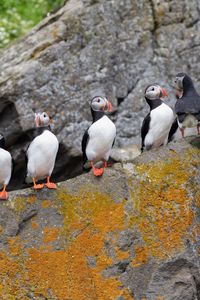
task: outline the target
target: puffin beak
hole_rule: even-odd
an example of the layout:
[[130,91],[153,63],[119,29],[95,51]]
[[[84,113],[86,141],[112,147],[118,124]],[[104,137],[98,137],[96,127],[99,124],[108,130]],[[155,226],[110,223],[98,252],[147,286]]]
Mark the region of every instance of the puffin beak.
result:
[[40,121],[40,115],[39,114],[35,114],[35,121],[36,127],[39,127],[41,122]]
[[163,98],[167,97],[168,96],[167,91],[163,88],[161,88],[161,93]]
[[108,99],[107,102],[107,111],[110,112],[112,111],[113,107],[110,101]]

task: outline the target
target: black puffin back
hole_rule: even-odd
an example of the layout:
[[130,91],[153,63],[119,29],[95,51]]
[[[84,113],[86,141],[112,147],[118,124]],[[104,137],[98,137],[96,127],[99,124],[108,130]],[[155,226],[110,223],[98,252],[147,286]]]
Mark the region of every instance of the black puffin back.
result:
[[183,81],[183,93],[182,97],[178,99],[175,105],[175,111],[177,115],[191,114],[196,115],[197,119],[200,120],[200,97],[195,88],[192,80],[187,74],[183,73],[180,73],[176,75],[179,76],[184,76]]

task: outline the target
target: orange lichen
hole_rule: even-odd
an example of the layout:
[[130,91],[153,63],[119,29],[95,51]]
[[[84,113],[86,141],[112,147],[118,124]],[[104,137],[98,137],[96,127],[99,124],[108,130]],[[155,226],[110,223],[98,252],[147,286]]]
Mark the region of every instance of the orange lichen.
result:
[[37,198],[35,197],[37,196],[29,196],[27,202],[31,204],[34,204],[35,203]]
[[129,251],[123,251],[118,248],[115,250],[116,259],[120,261],[121,260],[128,259],[130,255]]
[[52,242],[56,240],[58,236],[59,233],[59,229],[57,228],[51,228],[45,227],[43,231],[43,242],[46,243]]
[[134,206],[133,215],[130,221],[130,225],[136,227],[140,233],[144,244],[143,246],[137,245],[135,247],[135,251],[136,255],[132,262],[133,266],[138,266],[142,263],[144,263],[152,256],[159,259],[164,259],[171,256],[184,247],[184,241],[183,237],[186,237],[188,227],[193,224],[194,216],[192,209],[192,202],[193,200],[185,188],[189,188],[189,180],[196,175],[195,171],[190,164],[192,160],[187,159],[182,161],[175,157],[166,162],[160,161],[155,164],[141,165],[137,167],[138,173],[142,175],[142,179],[132,194],[133,202]]
[[136,255],[134,259],[132,261],[132,265],[135,267],[139,267],[143,264],[144,264],[148,261],[149,255],[149,251],[148,247],[145,247],[137,245],[135,248]]
[[18,239],[10,239],[8,240],[9,248],[9,253],[13,256],[18,256],[20,252],[21,250],[22,252],[22,246],[20,242],[19,243]]
[[[121,295],[125,295],[125,299],[129,300],[128,296],[129,294],[126,290],[120,289],[121,283],[115,278],[104,279],[100,273],[107,267],[112,264],[112,260],[106,254],[104,247],[107,233],[124,228],[125,220],[123,203],[116,204],[107,196],[98,193],[92,194],[82,191],[77,195],[70,195],[64,192],[60,193],[61,202],[59,206],[60,211],[64,211],[65,232],[62,234],[70,236],[70,232],[75,227],[79,229],[77,236],[71,240],[69,247],[65,250],[46,252],[42,252],[32,248],[28,251],[30,259],[26,263],[26,268],[30,277],[29,279],[32,284],[36,286],[35,293],[42,293],[45,295],[50,287],[54,295],[60,299],[67,299],[69,298],[74,300],[95,299],[103,300],[108,299],[113,299]],[[96,257],[96,267],[91,269],[88,265],[87,257]]]
[[37,222],[33,220],[31,220],[31,225],[32,229],[37,229],[39,226]]
[[[15,285],[11,288],[12,275],[2,282],[2,290],[9,300],[9,295],[20,295],[20,299],[26,299],[26,294],[23,288],[24,286],[33,293],[35,297],[42,295],[48,299],[50,290],[52,297],[61,300],[67,299],[80,300],[112,300],[118,297],[123,296],[125,300],[133,299],[131,295],[127,289],[123,288],[121,282],[118,281],[116,277],[104,278],[101,272],[106,268],[112,265],[113,261],[106,251],[105,244],[109,238],[107,235],[111,233],[115,236],[116,232],[125,229],[125,221],[124,204],[123,202],[116,204],[109,196],[94,192],[90,194],[82,189],[79,194],[73,195],[63,191],[58,193],[57,207],[63,216],[64,227],[59,228],[45,227],[43,230],[43,241],[45,244],[38,249],[34,248],[29,248],[23,249],[23,244],[21,247],[23,251],[23,257],[18,258],[15,254],[20,251],[15,240],[10,240],[9,244],[12,248],[15,259],[15,268],[13,272],[13,278],[19,271]],[[58,237],[64,240],[67,239],[67,245],[64,249],[55,251],[52,247],[50,243]],[[88,257],[94,257],[96,261],[96,265],[92,268],[88,263]],[[11,267],[5,259],[5,266],[8,266],[8,273]],[[5,286],[9,286],[9,291],[5,291]],[[35,218],[31,225],[35,227]]]

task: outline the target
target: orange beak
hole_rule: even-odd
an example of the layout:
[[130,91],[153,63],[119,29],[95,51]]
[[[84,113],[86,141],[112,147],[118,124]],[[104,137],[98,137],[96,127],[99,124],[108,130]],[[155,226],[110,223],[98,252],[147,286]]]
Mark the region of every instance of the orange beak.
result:
[[163,96],[163,98],[168,96],[167,91],[163,88],[161,88],[162,98]]
[[107,102],[107,107],[108,107],[107,111],[110,112],[112,111],[113,107],[110,101],[108,99]]

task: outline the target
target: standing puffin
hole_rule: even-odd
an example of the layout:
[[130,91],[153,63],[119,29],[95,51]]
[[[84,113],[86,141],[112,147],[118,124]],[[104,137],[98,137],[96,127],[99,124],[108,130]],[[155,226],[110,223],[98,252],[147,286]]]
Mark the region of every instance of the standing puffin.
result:
[[56,189],[56,184],[50,181],[50,177],[52,173],[55,163],[56,156],[58,151],[59,143],[55,135],[51,132],[50,123],[50,119],[49,115],[45,112],[35,114],[36,136],[30,144],[26,152],[27,157],[28,161],[27,166],[27,179],[31,178],[33,183],[33,188],[37,190],[43,188],[45,184],[36,184],[37,180],[47,178],[47,182],[46,182],[45,186],[50,189]]
[[[105,112],[110,112],[112,109],[112,105],[105,97],[97,96],[92,99],[90,104],[91,108],[91,112],[93,121],[89,128],[85,132],[83,136],[82,142],[83,162],[84,165],[88,159],[89,160],[95,176],[100,176],[103,174],[104,170],[107,166],[107,162],[109,158],[111,150],[115,140],[116,134],[116,128],[114,124],[105,114]],[[104,167],[99,169],[94,167],[94,163],[100,161],[104,161]]]
[[141,133],[142,142],[141,151],[145,150],[143,149],[149,150],[152,148],[156,148],[167,144],[169,131],[173,122],[174,118],[173,110],[160,99],[167,96],[166,90],[161,87],[157,84],[152,84],[146,88],[145,93],[145,98],[147,102],[150,107],[150,111],[148,115],[144,119],[142,124]]
[[1,192],[0,193],[0,200],[7,200],[8,198],[8,194],[6,190],[6,186],[7,186],[10,180],[12,171],[12,159],[10,153],[4,149],[5,147],[5,140],[3,136],[3,135],[0,134],[0,184],[3,188]]
[[175,112],[177,115],[178,124],[182,135],[183,138],[184,136],[184,132],[185,128],[188,128],[197,127],[197,131],[199,135],[200,133],[200,97],[198,93],[196,92],[192,79],[185,73],[179,73],[176,75],[175,82],[176,93],[177,97],[177,101],[175,105]]

